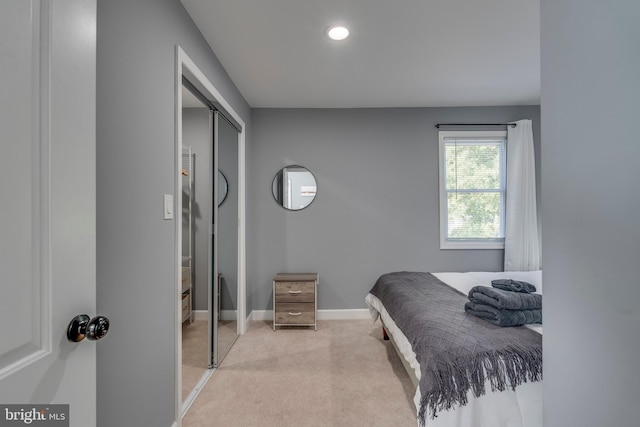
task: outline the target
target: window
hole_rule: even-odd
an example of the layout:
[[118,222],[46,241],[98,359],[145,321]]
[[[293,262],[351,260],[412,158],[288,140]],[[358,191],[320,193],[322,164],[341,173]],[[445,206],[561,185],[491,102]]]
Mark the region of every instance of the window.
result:
[[440,179],[440,249],[504,249],[504,240],[506,173],[506,131],[466,131],[462,132],[440,131],[439,137]]

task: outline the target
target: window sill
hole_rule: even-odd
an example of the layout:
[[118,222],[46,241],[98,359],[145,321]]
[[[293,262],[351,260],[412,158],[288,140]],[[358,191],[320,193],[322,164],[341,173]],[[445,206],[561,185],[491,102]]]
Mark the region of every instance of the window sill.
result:
[[476,250],[504,250],[504,242],[480,241],[440,241],[440,249],[445,250],[467,250],[471,249]]

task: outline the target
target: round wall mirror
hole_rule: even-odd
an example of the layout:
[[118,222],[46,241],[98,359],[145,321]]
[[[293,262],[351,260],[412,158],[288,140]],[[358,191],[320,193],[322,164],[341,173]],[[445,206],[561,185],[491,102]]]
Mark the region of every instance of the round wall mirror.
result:
[[226,176],[220,171],[218,171],[218,206],[221,206],[222,204],[226,199],[228,192],[228,182]]
[[286,209],[295,211],[303,209],[310,205],[316,197],[317,185],[314,175],[309,170],[302,166],[296,165],[291,165],[283,168],[275,175],[272,186],[273,197],[279,205]]

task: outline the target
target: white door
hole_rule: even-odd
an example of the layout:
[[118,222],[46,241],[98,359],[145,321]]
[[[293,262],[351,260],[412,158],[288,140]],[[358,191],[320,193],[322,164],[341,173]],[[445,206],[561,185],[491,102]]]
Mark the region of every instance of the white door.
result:
[[[30,405],[69,404],[69,414],[62,414],[72,427],[96,426],[96,346],[107,343],[86,340],[75,344],[67,339],[67,326],[74,316],[82,313],[95,316],[96,237],[95,218],[96,4],[96,0],[1,0],[0,5],[0,375],[0,426],[9,417],[28,417]],[[23,405],[23,414],[3,408],[8,404]],[[38,408],[37,417],[60,414]],[[37,427],[39,418],[29,424]]]

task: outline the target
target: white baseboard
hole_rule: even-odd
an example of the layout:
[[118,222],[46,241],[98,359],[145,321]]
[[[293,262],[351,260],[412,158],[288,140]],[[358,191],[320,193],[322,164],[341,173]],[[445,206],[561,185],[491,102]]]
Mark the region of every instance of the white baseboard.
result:
[[202,320],[208,320],[209,314],[208,310],[195,310],[193,311],[194,319],[195,321]]
[[[318,320],[351,320],[362,319],[366,320],[371,318],[369,310],[365,308],[366,309],[338,309],[318,310]],[[273,310],[253,310],[247,320],[255,320],[262,321],[273,320]]]
[[248,319],[249,321],[254,320],[258,321],[273,320],[273,311],[271,310],[253,310],[250,314]]
[[[236,320],[237,316],[237,310],[222,310],[220,314],[221,314],[221,320],[229,321],[232,320]],[[209,312],[208,310],[194,310],[194,320],[208,320]]]

